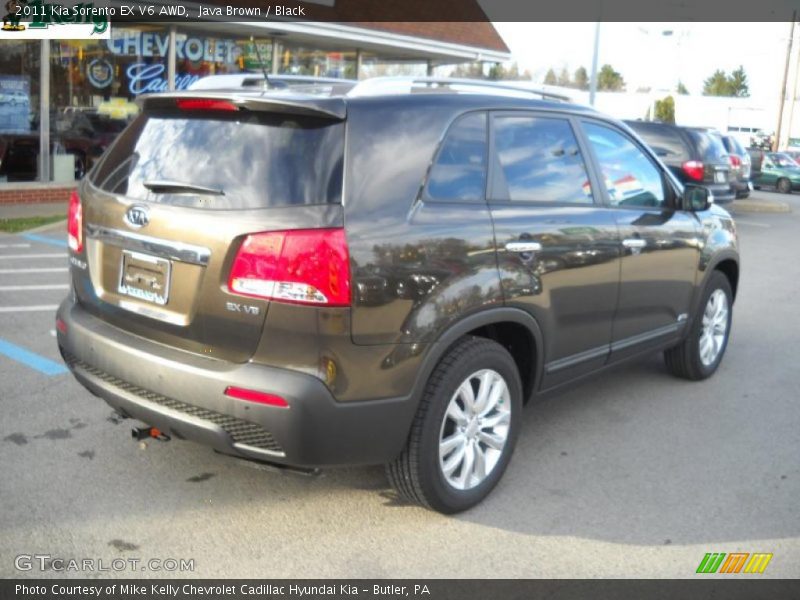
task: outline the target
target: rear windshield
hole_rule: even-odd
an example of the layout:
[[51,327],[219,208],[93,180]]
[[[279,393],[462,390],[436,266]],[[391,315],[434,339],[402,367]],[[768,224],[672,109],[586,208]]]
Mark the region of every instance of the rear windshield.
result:
[[90,177],[92,183],[105,191],[140,200],[209,209],[252,209],[278,206],[341,203],[344,130],[344,123],[323,118],[255,112],[222,113],[165,111],[142,114],[122,133]]
[[712,132],[700,130],[689,130],[690,136],[694,139],[697,144],[699,153],[703,161],[710,162],[728,162],[728,153],[724,146],[720,135]]
[[736,154],[740,156],[744,155],[745,152],[742,146],[737,139],[731,136],[724,136],[722,139],[725,147],[728,153],[732,154]]
[[670,162],[685,161],[689,159],[689,152],[679,132],[673,128],[664,126],[650,126],[649,124],[636,122],[626,122],[642,139],[652,149],[655,154],[664,160]]

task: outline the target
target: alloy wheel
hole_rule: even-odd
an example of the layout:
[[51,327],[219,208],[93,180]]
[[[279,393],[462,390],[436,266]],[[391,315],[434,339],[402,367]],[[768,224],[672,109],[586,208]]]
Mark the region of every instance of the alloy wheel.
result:
[[728,322],[729,312],[727,296],[723,290],[717,289],[710,296],[703,313],[701,333],[699,340],[699,354],[701,362],[706,366],[710,366],[715,362],[723,348],[728,330]]
[[500,460],[508,440],[511,418],[511,405],[509,388],[504,378],[495,370],[483,369],[472,374],[461,383],[452,397],[445,412],[440,430],[439,445],[439,466],[446,482],[455,489],[466,490],[480,485],[491,473]]

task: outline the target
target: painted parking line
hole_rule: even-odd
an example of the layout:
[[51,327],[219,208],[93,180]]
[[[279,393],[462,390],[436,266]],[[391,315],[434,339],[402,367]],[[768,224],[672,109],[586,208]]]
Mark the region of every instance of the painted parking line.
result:
[[4,269],[0,269],[0,274],[15,274],[38,273],[49,273],[64,272],[69,271],[67,267],[55,267],[53,268],[34,268]]
[[62,374],[67,372],[66,367],[59,363],[55,362],[5,340],[0,339],[0,354],[9,358],[41,373],[50,376]]
[[0,292],[17,291],[28,291],[51,290],[65,290],[69,289],[69,284],[45,284],[41,285],[14,285],[0,286]]
[[67,255],[63,253],[39,253],[37,254],[12,254],[4,255],[0,254],[0,260],[27,259],[56,258],[62,258]]
[[0,306],[0,313],[30,312],[38,312],[55,311],[58,307],[58,305],[27,305],[23,306]]
[[771,225],[763,223],[739,219],[735,219],[736,225],[744,225],[765,228],[771,228]]
[[13,248],[30,248],[31,246],[30,244],[24,243],[21,243],[17,244],[0,244],[0,249]]
[[59,247],[66,248],[67,246],[67,242],[61,239],[48,237],[35,234],[23,234],[19,237],[32,241],[51,245]]

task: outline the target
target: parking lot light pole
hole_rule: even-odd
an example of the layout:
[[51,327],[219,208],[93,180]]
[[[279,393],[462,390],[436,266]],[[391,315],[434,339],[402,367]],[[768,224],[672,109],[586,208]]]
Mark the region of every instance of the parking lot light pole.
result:
[[590,82],[590,91],[589,102],[591,106],[594,106],[597,87],[597,72],[599,48],[600,27],[601,23],[598,21],[595,28],[594,44]]
[[798,44],[797,55],[794,73],[794,82],[792,88],[792,94],[790,100],[787,128],[787,147],[791,147],[793,119],[795,106],[798,93],[798,85],[800,77],[800,44]]

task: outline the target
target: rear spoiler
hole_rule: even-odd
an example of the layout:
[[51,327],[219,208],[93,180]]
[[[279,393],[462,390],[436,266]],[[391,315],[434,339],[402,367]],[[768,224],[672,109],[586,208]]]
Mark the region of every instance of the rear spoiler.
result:
[[178,100],[190,99],[199,100],[216,100],[232,104],[239,108],[244,110],[270,112],[328,118],[336,120],[344,120],[346,116],[346,104],[343,98],[331,98],[307,95],[284,93],[240,94],[205,92],[176,92],[144,95],[137,98],[137,103],[145,110],[152,110],[176,108]]

